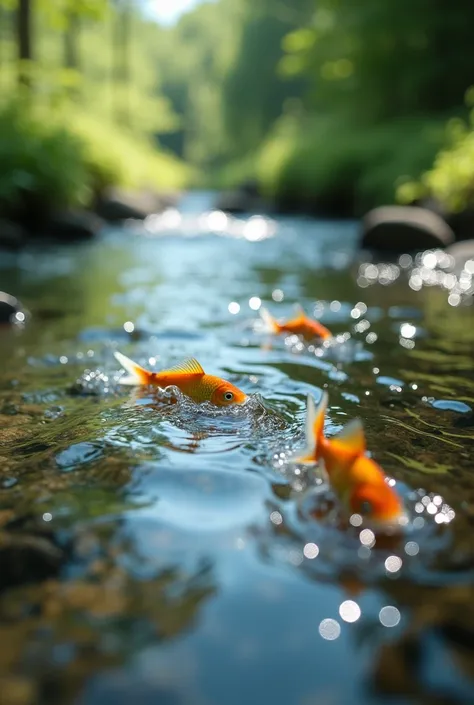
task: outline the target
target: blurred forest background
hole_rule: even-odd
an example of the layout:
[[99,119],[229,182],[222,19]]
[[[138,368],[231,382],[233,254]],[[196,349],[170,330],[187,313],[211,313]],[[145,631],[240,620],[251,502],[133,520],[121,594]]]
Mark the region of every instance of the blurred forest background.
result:
[[151,20],[144,0],[0,0],[0,211],[12,212],[34,198],[52,206],[88,204],[110,184],[136,189],[231,188],[251,182],[283,210],[298,210],[342,216],[359,215],[372,206],[396,200],[407,203],[432,195],[451,211],[468,207],[474,202],[474,40],[474,4],[459,0],[289,0],[216,0],[199,5],[170,28]]

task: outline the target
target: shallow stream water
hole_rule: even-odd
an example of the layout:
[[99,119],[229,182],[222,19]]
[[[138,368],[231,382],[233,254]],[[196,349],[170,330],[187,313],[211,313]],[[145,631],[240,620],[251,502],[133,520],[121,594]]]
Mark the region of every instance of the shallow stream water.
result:
[[[474,702],[474,324],[468,267],[461,275],[438,255],[379,266],[357,253],[357,224],[283,218],[229,218],[213,211],[206,195],[193,194],[177,210],[122,229],[107,231],[95,242],[0,255],[0,288],[20,298],[28,309],[26,320],[0,333],[0,702],[4,705],[56,704],[231,705],[341,705]],[[376,538],[358,527],[342,528],[334,500],[320,475],[289,463],[292,452],[302,447],[306,396],[310,391],[318,401],[324,388],[330,394],[326,433],[332,434],[357,415],[363,419],[370,451],[394,480],[409,509],[410,522],[400,537]],[[120,386],[116,349],[157,371],[194,355],[207,371],[230,380],[251,396],[247,405],[230,411],[197,405],[172,390],[162,393]],[[290,316],[298,302],[337,336],[332,346],[304,345],[295,337],[270,338],[258,323],[261,304],[281,319]]]

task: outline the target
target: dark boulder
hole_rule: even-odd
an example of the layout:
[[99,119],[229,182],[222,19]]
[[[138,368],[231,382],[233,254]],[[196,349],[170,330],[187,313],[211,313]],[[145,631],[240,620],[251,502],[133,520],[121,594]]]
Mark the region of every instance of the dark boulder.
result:
[[100,195],[95,204],[94,210],[100,217],[109,222],[118,222],[126,220],[143,220],[149,216],[154,214],[163,212],[166,208],[175,207],[178,199],[178,194],[159,194],[152,192],[133,192],[121,189],[113,188]]
[[97,235],[103,226],[103,222],[97,215],[84,211],[72,211],[59,211],[51,215],[47,222],[35,236],[57,241],[68,242],[72,242],[90,239]]
[[18,299],[4,292],[0,292],[0,325],[8,325],[12,323],[21,323],[25,321],[26,317],[26,312]]
[[270,205],[264,201],[260,194],[258,184],[255,180],[250,180],[237,187],[237,188],[221,192],[215,205],[216,210],[220,210],[230,214],[238,214],[267,211]]
[[400,253],[426,250],[432,248],[444,248],[454,242],[454,234],[452,230],[441,216],[427,209],[410,206],[383,206],[370,211],[363,219],[360,244],[362,248],[382,252]]
[[454,232],[457,240],[470,240],[474,239],[474,208],[471,207],[459,213],[451,213],[445,217],[447,221]]

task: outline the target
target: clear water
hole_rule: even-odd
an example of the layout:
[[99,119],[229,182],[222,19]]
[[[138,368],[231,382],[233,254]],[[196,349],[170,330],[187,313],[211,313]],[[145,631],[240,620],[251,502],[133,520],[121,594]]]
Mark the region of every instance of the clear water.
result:
[[[296,219],[227,221],[221,214],[202,215],[211,205],[206,195],[194,194],[176,211],[146,224],[108,232],[94,243],[0,255],[0,288],[20,297],[31,313],[25,324],[0,331],[0,690],[7,703],[142,703],[146,705],[360,705],[368,703],[474,703],[474,477],[472,465],[474,434],[473,314],[466,277],[444,283],[442,262],[436,282],[410,262],[377,268],[357,255],[357,224]],[[318,396],[327,388],[330,402],[327,432],[332,434],[357,415],[364,419],[370,451],[396,481],[410,511],[410,523],[403,537],[374,541],[358,528],[341,529],[336,503],[319,475],[291,465],[287,458],[301,445],[306,393]],[[246,407],[224,411],[196,405],[171,389],[164,393],[120,387],[115,348],[156,370],[193,355],[207,371],[232,380],[252,397]],[[295,338],[270,340],[257,325],[260,300],[278,317],[290,316],[297,301],[339,336],[330,349],[304,346]]]

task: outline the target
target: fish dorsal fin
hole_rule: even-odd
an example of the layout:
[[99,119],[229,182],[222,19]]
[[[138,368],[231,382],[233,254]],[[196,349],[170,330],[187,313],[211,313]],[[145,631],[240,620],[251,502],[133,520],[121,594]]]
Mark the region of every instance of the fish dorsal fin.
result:
[[327,392],[324,392],[317,407],[316,407],[313,396],[308,393],[307,402],[307,410],[305,426],[305,431],[307,447],[316,449],[317,443],[324,430],[324,420],[328,402],[328,396]]
[[205,374],[204,370],[198,361],[194,358],[189,358],[177,364],[163,372],[169,372],[183,374],[188,374],[203,375]]
[[303,308],[299,303],[295,307],[295,315],[288,322],[287,320],[287,325],[293,325],[300,324],[307,321],[308,318]]
[[298,304],[295,305],[295,313],[298,319],[299,318],[305,318],[306,320],[307,316],[306,313],[302,305],[298,303]]
[[307,407],[305,425],[306,448],[292,460],[293,463],[310,464],[314,464],[318,461],[316,455],[318,442],[323,434],[324,424],[324,420],[328,402],[328,394],[324,392],[317,408],[312,395],[308,394],[307,401]]
[[269,312],[266,308],[262,306],[259,312],[261,318],[264,323],[265,327],[268,332],[273,333],[278,332],[279,326],[276,320]]
[[360,419],[355,419],[347,424],[341,432],[334,437],[339,446],[343,446],[347,450],[359,454],[365,453],[366,449],[366,444],[365,435],[362,422]]

